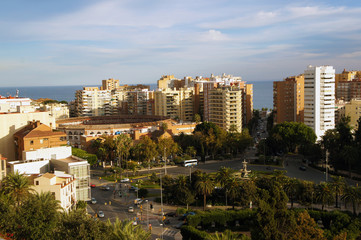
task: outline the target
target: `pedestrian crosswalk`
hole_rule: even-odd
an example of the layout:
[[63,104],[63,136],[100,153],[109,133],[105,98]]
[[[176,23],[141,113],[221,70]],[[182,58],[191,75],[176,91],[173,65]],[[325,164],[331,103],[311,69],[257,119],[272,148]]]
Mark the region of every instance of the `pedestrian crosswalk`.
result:
[[165,236],[169,236],[172,237],[179,231],[171,229],[170,229],[166,229],[163,231],[163,235]]

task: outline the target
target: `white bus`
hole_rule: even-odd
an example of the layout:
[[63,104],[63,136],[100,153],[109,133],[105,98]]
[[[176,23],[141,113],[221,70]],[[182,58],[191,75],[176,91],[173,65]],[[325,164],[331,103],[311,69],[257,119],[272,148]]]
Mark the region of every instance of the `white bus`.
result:
[[198,160],[196,159],[192,159],[190,160],[185,160],[183,164],[184,164],[184,167],[196,166],[198,164]]

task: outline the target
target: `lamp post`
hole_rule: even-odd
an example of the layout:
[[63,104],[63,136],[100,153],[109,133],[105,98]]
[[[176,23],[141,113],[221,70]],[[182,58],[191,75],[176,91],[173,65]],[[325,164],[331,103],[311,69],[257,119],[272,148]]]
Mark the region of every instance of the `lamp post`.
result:
[[149,210],[149,205],[148,200],[145,200],[145,201],[147,204],[147,224],[149,227],[149,218],[148,214]]
[[137,195],[137,199],[138,197],[138,192],[139,188],[138,187],[138,182],[136,185],[137,189],[136,188]]
[[161,198],[161,216],[162,220],[161,227],[162,225],[161,239],[163,239],[163,214],[164,216],[163,211],[163,200],[162,196],[163,198],[162,193],[162,177],[160,172],[160,182]]
[[165,168],[165,175],[167,175],[167,166],[166,163],[167,165],[166,151],[166,147],[164,147],[164,154]]
[[328,161],[329,153],[326,149],[326,182],[328,182]]

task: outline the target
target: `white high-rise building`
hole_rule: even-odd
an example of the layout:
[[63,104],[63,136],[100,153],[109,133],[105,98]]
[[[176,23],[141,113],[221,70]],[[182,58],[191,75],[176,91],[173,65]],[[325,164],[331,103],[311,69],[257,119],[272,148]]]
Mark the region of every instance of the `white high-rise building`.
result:
[[335,69],[331,66],[322,66],[316,67],[311,65],[304,71],[304,123],[308,126],[312,128],[317,136],[317,140],[321,138],[327,130],[335,128]]

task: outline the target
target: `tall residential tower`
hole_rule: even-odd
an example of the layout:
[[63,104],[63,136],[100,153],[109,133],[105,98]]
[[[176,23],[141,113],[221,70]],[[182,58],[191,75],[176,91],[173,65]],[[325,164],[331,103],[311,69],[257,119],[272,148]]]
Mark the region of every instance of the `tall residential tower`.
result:
[[304,75],[305,88],[304,93],[305,93],[304,116],[304,123],[315,131],[318,140],[326,131],[335,127],[335,69],[331,66],[322,66],[316,67],[311,65],[305,70]]

